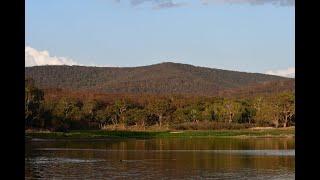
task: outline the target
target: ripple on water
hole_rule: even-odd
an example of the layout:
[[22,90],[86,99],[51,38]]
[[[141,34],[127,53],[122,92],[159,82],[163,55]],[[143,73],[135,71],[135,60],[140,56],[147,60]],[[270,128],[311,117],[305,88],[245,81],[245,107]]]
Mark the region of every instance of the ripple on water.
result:
[[30,162],[33,162],[38,164],[55,163],[59,164],[64,163],[91,163],[104,161],[106,160],[100,159],[89,159],[91,160],[85,159],[68,158],[56,157],[36,157],[32,158],[27,158],[26,160]]
[[[244,155],[263,156],[295,156],[295,151],[294,149],[282,150],[272,150],[268,149],[262,150],[136,150],[132,150],[128,149],[130,150],[122,150],[120,151],[137,152],[187,152],[214,153],[233,154]],[[106,149],[91,149],[71,148],[39,148],[36,150],[51,151],[93,151],[112,152],[117,152],[120,150]]]

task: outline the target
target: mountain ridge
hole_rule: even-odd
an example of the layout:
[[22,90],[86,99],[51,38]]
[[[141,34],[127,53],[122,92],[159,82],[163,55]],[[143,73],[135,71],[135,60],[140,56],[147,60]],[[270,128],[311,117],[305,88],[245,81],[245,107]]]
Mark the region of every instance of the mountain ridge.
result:
[[168,62],[161,63],[144,66],[132,67],[100,67],[80,66],[76,65],[70,66],[62,65],[25,67],[25,77],[34,79],[36,85],[42,88],[58,88],[76,90],[89,90],[97,92],[110,93],[162,93],[167,94],[173,93],[188,94],[211,95],[215,95],[219,94],[223,91],[251,86],[262,85],[266,83],[285,81],[292,82],[291,85],[283,89],[294,90],[294,78],[289,78],[259,73],[243,72],[196,66],[187,64]]

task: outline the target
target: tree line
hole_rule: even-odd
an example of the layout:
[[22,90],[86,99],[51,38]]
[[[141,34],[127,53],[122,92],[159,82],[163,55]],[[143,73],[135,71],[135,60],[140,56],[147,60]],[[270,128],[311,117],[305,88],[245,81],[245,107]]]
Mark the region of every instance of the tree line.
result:
[[[25,94],[25,122],[26,128],[47,129],[54,131],[66,131],[74,129],[102,129],[109,126],[138,127],[143,129],[154,126],[161,128],[182,129],[188,129],[200,126],[210,129],[219,128],[264,126],[285,127],[294,125],[295,119],[295,101],[294,92],[285,92],[253,97],[242,98],[206,97],[199,96],[191,97],[180,95],[155,95],[151,96],[147,95],[122,96],[90,96],[86,93],[80,93],[75,96],[70,95],[62,91],[55,92],[55,94],[42,90],[36,87],[32,79],[26,79]],[[209,126],[210,123],[216,126]]]

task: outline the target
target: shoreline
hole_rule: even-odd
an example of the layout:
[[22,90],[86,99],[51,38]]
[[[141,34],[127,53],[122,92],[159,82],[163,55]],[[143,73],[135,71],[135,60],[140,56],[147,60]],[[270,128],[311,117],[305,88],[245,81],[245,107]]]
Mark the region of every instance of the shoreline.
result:
[[95,130],[76,130],[64,133],[65,132],[25,132],[25,140],[40,139],[92,139],[115,138],[295,138],[295,129],[293,126],[292,128],[258,129],[253,129],[231,130],[198,130],[176,131],[117,131]]

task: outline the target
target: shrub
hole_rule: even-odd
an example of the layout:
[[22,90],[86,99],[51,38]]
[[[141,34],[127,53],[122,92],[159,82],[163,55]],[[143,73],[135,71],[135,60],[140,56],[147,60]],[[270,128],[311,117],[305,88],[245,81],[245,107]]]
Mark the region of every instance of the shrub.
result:
[[236,123],[232,123],[216,122],[205,121],[197,123],[192,122],[188,122],[175,125],[174,125],[171,127],[177,130],[217,130],[230,129],[228,130],[235,129],[244,129],[254,127],[254,125],[253,124],[245,123],[240,123],[242,124]]

